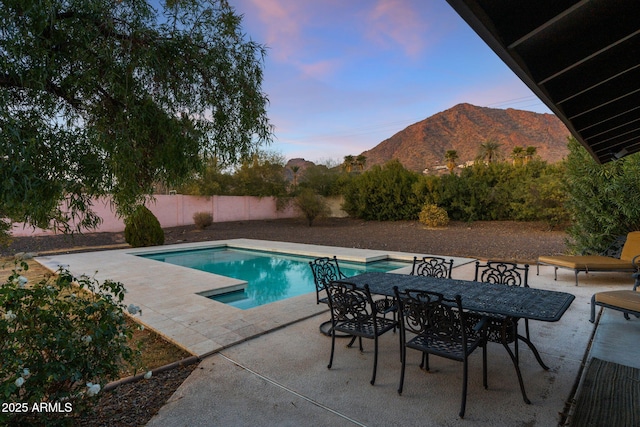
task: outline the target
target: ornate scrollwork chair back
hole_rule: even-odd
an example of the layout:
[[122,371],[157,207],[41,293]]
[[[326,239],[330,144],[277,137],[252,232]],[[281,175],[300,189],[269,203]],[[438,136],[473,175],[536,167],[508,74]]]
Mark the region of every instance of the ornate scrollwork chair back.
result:
[[345,279],[346,277],[341,271],[338,262],[337,257],[333,256],[332,258],[328,257],[321,257],[309,262],[313,274],[316,291],[317,303],[328,303],[327,297],[322,295],[327,284],[333,281]]
[[441,278],[451,278],[451,274],[453,265],[453,259],[446,260],[446,259],[439,257],[424,257],[420,259],[414,256],[413,266],[411,275],[417,275]]
[[478,281],[488,283],[504,284],[510,286],[520,286],[529,287],[528,282],[528,277],[529,265],[525,264],[521,267],[516,263],[512,263],[497,261],[488,261],[484,264],[482,264],[477,260],[474,281]]

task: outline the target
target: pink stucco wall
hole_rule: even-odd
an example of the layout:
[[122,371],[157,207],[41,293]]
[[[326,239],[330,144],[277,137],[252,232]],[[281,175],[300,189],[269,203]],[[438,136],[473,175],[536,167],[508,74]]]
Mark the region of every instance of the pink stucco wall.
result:
[[[276,199],[269,197],[262,198],[243,196],[217,196],[205,197],[181,195],[157,195],[154,202],[150,202],[147,206],[158,219],[163,228],[194,224],[192,215],[197,212],[211,212],[214,222],[223,222],[232,221],[289,218],[297,216],[294,208],[290,207],[280,211],[276,210]],[[119,232],[124,230],[124,222],[115,216],[108,199],[96,199],[93,208],[103,221],[96,232]],[[12,234],[16,236],[50,235],[56,233],[50,230],[34,229],[18,224],[14,224]]]

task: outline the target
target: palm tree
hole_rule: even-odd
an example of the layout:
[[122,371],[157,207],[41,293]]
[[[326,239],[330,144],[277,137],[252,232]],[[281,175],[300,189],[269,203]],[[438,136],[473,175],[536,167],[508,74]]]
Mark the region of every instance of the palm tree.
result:
[[353,155],[348,155],[344,157],[344,161],[342,167],[345,172],[349,173],[351,172],[355,162],[355,159]]
[[523,147],[519,146],[515,146],[513,149],[511,156],[513,160],[513,164],[516,165],[522,165],[523,161],[524,154],[524,150]]
[[355,164],[361,172],[362,170],[363,172],[366,163],[367,157],[361,154],[355,158]]
[[525,164],[529,162],[536,154],[537,150],[537,148],[532,146],[527,146],[525,151],[524,158]]
[[446,165],[450,173],[453,173],[453,171],[456,166],[456,161],[457,161],[459,157],[456,150],[447,150],[445,154]]
[[501,145],[497,141],[493,140],[488,140],[480,145],[480,151],[479,149],[478,159],[487,163],[492,163],[498,160],[501,156],[500,149]]

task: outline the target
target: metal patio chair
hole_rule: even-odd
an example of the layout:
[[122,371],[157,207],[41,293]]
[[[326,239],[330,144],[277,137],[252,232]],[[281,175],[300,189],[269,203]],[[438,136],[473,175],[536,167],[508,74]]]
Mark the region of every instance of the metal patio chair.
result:
[[[341,280],[347,278],[340,269],[337,256],[330,257],[319,257],[309,262],[313,274],[316,293],[317,304],[323,303],[328,305],[328,298],[326,294],[326,285],[331,282]],[[384,297],[375,301],[376,307],[379,313],[385,315],[392,312],[394,321],[396,320],[395,312],[396,308],[393,298],[388,298]],[[323,322],[320,326],[320,331],[327,336],[331,335],[329,329],[331,324],[331,320]],[[341,335],[337,337],[347,337],[350,335]]]
[[326,288],[332,320],[331,335],[332,339],[330,360],[328,366],[331,370],[334,356],[336,332],[341,332],[354,337],[347,347],[351,347],[356,337],[358,338],[360,352],[363,352],[362,338],[372,339],[374,343],[374,356],[373,373],[370,383],[374,386],[376,377],[378,353],[378,337],[396,327],[396,321],[389,319],[380,316],[366,284],[364,290],[357,288],[354,284],[343,281],[334,281],[327,284]]
[[[397,287],[393,287],[399,307],[402,367],[398,393],[402,394],[405,374],[407,347],[423,352],[424,369],[429,370],[429,354],[435,355],[463,363],[463,378],[461,404],[459,415],[462,419],[465,413],[468,377],[468,358],[478,347],[482,347],[483,355],[483,386],[487,389],[487,375],[485,318],[474,324],[468,323],[468,316],[462,309],[461,297],[457,295],[454,299],[447,299],[440,293],[416,290],[407,290],[400,292]],[[414,334],[414,337],[407,341],[407,331]]]

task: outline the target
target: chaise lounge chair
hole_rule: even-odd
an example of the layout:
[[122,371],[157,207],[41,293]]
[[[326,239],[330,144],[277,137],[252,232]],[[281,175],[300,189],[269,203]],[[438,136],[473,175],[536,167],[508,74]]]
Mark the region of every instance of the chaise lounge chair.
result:
[[578,286],[578,273],[582,271],[587,272],[636,272],[635,259],[640,253],[640,231],[635,231],[628,234],[625,242],[619,257],[600,255],[555,256],[539,256],[537,264],[538,275],[540,265],[549,265],[555,267],[555,275],[554,280],[557,280],[557,272],[558,268],[574,269],[575,273],[575,285]]
[[640,273],[636,273],[632,276],[636,279],[632,290],[605,291],[596,293],[591,297],[591,311],[590,322],[594,324],[595,318],[595,311],[596,305],[607,308],[619,311],[623,313],[625,318],[629,321],[629,314],[640,318],[640,291],[637,289],[640,285]]

